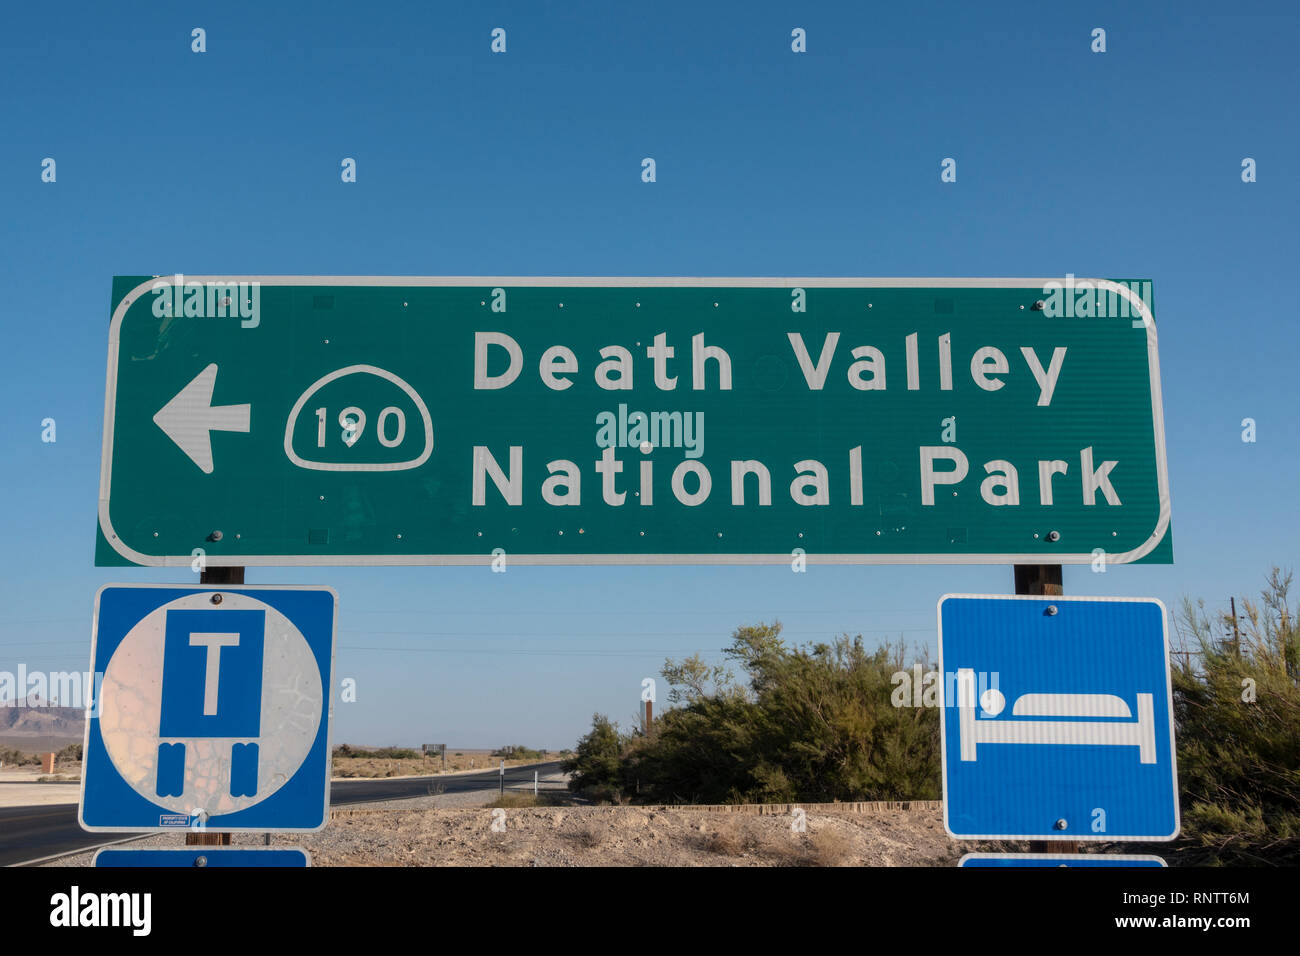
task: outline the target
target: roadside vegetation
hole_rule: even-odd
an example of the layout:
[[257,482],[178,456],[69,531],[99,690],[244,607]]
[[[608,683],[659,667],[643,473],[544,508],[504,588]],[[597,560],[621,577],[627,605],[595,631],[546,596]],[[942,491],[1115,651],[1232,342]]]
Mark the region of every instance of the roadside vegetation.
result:
[[334,748],[333,753],[334,758],[347,758],[381,760],[391,760],[420,759],[425,755],[416,750],[390,747],[370,749],[355,748],[347,744],[343,744]]
[[571,785],[597,799],[659,803],[819,802],[939,798],[938,713],[932,708],[892,706],[892,676],[911,667],[901,647],[887,646],[867,652],[861,636],[793,647],[782,641],[780,623],[740,627],[723,653],[728,664],[708,665],[698,656],[666,662],[661,674],[668,685],[668,708],[654,719],[652,728],[623,733],[603,715],[595,715],[591,732],[582,738],[564,767],[573,776]]
[[1189,863],[1240,865],[1262,864],[1300,865],[1300,636],[1291,599],[1292,574],[1274,568],[1259,599],[1241,601],[1235,628],[1230,614],[1208,614],[1202,602],[1184,601],[1177,628],[1186,652],[1173,671],[1184,856]]
[[496,750],[492,751],[491,756],[508,760],[525,761],[542,761],[548,756],[546,751],[533,749],[522,745],[503,746]]
[[[38,752],[30,752],[8,747],[0,747],[0,765],[6,767],[41,766],[43,753]],[[57,751],[55,760],[56,766],[81,763],[83,746],[79,743],[72,743]]]
[[513,809],[568,805],[572,802],[563,792],[556,794],[540,793],[536,795],[530,793],[508,792],[501,795],[485,806],[489,808],[500,808]]
[[[572,789],[597,802],[683,804],[927,800],[941,799],[939,717],[936,707],[895,706],[897,676],[918,664],[930,671],[928,659],[908,660],[901,645],[866,651],[861,637],[843,636],[831,642],[789,647],[781,638],[780,623],[738,627],[720,665],[709,665],[698,655],[663,665],[668,705],[648,729],[637,725],[626,731],[600,713],[563,764]],[[1239,601],[1239,618],[1207,612],[1203,602],[1186,601],[1173,627],[1181,645],[1171,664],[1177,740],[1182,832],[1177,842],[1145,848],[1179,863],[1300,865],[1300,636],[1291,599],[1292,576],[1274,568],[1259,598]]]

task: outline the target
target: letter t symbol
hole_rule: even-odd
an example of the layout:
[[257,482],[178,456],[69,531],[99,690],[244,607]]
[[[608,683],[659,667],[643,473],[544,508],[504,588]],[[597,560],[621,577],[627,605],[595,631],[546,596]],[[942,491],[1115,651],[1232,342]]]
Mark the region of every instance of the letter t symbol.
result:
[[221,648],[227,646],[239,646],[239,633],[193,632],[190,636],[190,646],[203,646],[207,648],[204,701],[204,716],[211,716],[217,714],[220,659]]

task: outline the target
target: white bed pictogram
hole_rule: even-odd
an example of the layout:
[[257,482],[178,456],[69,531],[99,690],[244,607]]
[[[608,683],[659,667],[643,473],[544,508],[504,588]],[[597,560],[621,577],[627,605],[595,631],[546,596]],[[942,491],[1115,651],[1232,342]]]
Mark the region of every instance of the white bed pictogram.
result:
[[[956,672],[956,684],[961,761],[976,761],[978,745],[1008,744],[1137,746],[1141,764],[1154,764],[1156,760],[1154,717],[1154,694],[1136,693],[1137,720],[1128,721],[1132,715],[1128,704],[1120,697],[1108,694],[1075,694],[1033,693],[1020,696],[1012,707],[1012,717],[1045,719],[997,719],[1005,706],[1005,699],[997,689],[986,690],[978,703],[987,716],[981,719],[976,714],[975,670],[963,667]],[[1049,718],[1076,718],[1059,720]]]

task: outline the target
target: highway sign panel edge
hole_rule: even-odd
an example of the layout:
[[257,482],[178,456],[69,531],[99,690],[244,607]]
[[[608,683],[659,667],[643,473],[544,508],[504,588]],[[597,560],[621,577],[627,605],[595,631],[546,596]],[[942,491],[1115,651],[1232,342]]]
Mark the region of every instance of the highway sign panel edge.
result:
[[1152,597],[1033,595],[1018,595],[971,593],[944,593],[937,602],[938,652],[941,748],[941,779],[944,829],[951,838],[959,840],[1040,840],[1064,839],[1050,834],[960,834],[953,832],[949,822],[946,711],[946,685],[943,649],[943,603],[950,599],[980,599],[1014,601],[1033,601],[1046,604],[1068,602],[1151,603],[1160,608],[1166,675],[1166,703],[1169,727],[1170,768],[1173,791],[1173,830],[1167,835],[1149,835],[1119,836],[1111,834],[1071,834],[1066,839],[1076,842],[1169,842],[1176,839],[1181,831],[1181,814],[1177,770],[1176,736],[1173,715],[1172,680],[1169,676],[1169,652],[1168,611],[1162,600]]
[[[274,826],[258,827],[219,825],[206,828],[209,832],[248,832],[252,833],[287,832],[313,833],[322,831],[329,821],[332,778],[332,742],[334,703],[332,683],[335,669],[339,596],[335,588],[325,585],[232,585],[228,587],[199,584],[137,583],[107,583],[100,586],[95,593],[92,615],[92,639],[89,664],[90,673],[94,676],[98,648],[100,603],[103,593],[110,589],[171,590],[185,590],[193,593],[259,591],[308,591],[329,593],[333,603],[330,640],[329,673],[324,679],[324,702],[322,718],[326,723],[325,734],[326,772],[324,787],[324,800],[320,824],[312,827],[292,827]],[[90,751],[92,719],[88,711],[83,739],[82,769],[77,808],[77,822],[84,831],[94,833],[157,833],[200,832],[187,827],[101,826],[87,824],[84,818],[87,776],[86,759]],[[88,702],[98,711],[98,697]]]

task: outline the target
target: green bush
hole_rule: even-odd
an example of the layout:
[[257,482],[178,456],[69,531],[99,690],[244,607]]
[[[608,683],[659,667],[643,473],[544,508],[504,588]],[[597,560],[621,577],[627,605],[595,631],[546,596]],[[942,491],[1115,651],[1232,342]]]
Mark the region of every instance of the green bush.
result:
[[697,656],[682,662],[667,661],[662,674],[670,686],[671,707],[656,720],[650,735],[630,743],[625,777],[633,780],[640,800],[671,802],[820,802],[899,799],[937,799],[940,795],[939,717],[935,708],[897,707],[891,702],[892,676],[907,668],[900,650],[887,645],[868,653],[860,636],[791,648],[780,639],[780,623],[737,628],[724,656],[745,673],[745,684],[738,684],[725,666],[706,666]]
[[790,649],[780,639],[781,625],[739,627],[724,655],[744,672],[745,683],[738,683],[727,665],[707,665],[697,654],[680,662],[666,661],[662,673],[669,687],[668,708],[656,717],[650,730],[623,735],[600,714],[564,768],[574,775],[571,787],[610,799],[624,797],[641,802],[700,803],[937,799],[941,795],[938,714],[935,708],[895,706],[891,699],[895,675],[907,668],[900,650],[887,645],[868,653],[860,636]]
[[622,791],[622,754],[624,743],[616,725],[600,714],[593,714],[592,730],[580,739],[572,756],[561,762],[561,769],[570,775],[569,788],[597,800],[615,800]]

